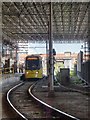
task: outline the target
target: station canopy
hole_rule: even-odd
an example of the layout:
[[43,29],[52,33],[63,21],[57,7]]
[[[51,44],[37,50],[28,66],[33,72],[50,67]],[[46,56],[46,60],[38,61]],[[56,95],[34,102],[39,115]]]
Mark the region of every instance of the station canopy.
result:
[[[2,38],[3,42],[5,43],[10,42],[8,43],[14,44],[17,42],[26,42],[28,41],[32,42],[36,42],[34,41],[41,43],[46,41],[49,37],[49,29],[50,21],[49,23],[50,15],[50,3],[46,2],[3,2],[2,5],[2,33],[3,31]],[[78,42],[83,42],[87,40],[88,36],[88,18],[90,6],[88,2],[54,2],[53,1],[52,6],[53,30],[53,41],[55,42],[64,43],[69,42],[67,43]]]

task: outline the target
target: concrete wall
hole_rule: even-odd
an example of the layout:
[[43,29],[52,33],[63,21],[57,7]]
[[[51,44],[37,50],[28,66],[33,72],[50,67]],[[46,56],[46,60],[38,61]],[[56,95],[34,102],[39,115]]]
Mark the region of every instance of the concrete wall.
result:
[[70,81],[69,82],[70,78],[69,80],[70,76],[70,69],[68,68],[62,68],[60,69],[61,77],[61,84],[68,85]]
[[81,72],[77,71],[77,74],[84,80],[88,83],[90,84],[90,60],[81,64]]
[[87,81],[89,84],[90,82],[90,60],[82,64],[81,75],[81,77]]
[[83,80],[87,82],[88,83],[90,83],[90,60],[89,60],[85,62],[83,62],[83,54],[81,50],[79,54],[78,53],[77,66],[77,75],[79,75],[82,79]]
[[81,72],[81,68],[83,60],[83,52],[81,50],[78,54],[77,63],[77,71],[80,72]]
[[71,61],[73,60],[70,59],[65,59],[64,62],[64,67],[67,68],[71,69],[72,67]]

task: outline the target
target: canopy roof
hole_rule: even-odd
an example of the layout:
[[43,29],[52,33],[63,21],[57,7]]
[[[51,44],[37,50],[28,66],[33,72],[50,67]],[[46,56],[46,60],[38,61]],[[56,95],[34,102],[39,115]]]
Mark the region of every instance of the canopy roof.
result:
[[[3,2],[2,5],[2,31],[3,33],[2,38],[4,42],[16,43],[17,42],[28,42],[26,41],[35,42],[46,42],[44,41],[48,40],[48,30],[50,13],[49,4],[51,3],[45,2]],[[72,42],[83,42],[87,40],[88,34],[88,13],[90,6],[88,2],[71,2],[73,3],[67,2],[68,3],[62,2],[64,3],[58,2],[54,2],[52,3],[53,17],[53,41],[56,42],[61,42],[59,43],[67,42],[71,43]]]

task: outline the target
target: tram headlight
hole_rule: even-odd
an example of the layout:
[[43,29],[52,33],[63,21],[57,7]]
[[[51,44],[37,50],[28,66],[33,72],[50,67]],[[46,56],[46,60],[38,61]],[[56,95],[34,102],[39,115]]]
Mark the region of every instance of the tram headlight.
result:
[[27,75],[29,72],[26,72]]
[[36,74],[40,73],[38,72],[37,70]]

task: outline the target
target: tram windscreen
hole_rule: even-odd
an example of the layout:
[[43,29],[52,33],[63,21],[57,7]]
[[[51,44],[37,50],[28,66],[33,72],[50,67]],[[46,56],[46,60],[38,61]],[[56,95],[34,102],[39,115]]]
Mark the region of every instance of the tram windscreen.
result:
[[39,59],[28,58],[26,61],[26,69],[29,70],[35,70],[40,69],[40,63]]

